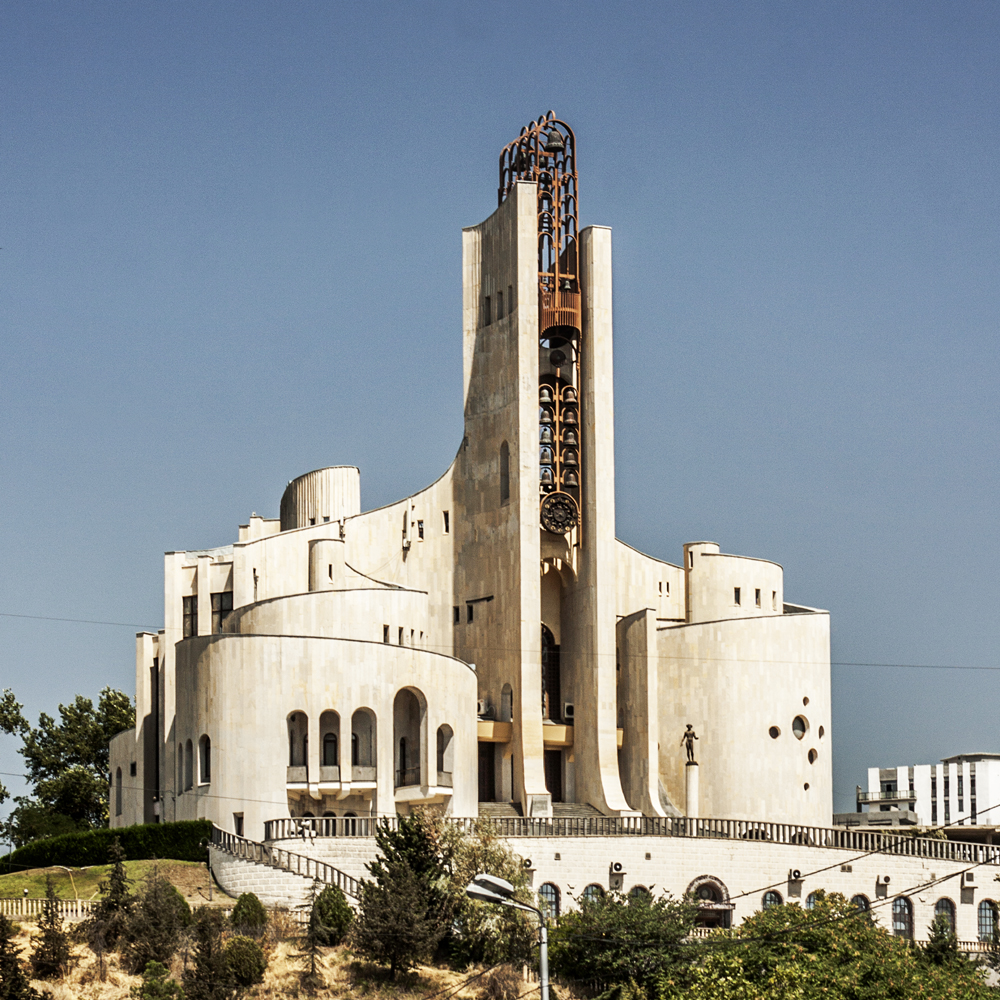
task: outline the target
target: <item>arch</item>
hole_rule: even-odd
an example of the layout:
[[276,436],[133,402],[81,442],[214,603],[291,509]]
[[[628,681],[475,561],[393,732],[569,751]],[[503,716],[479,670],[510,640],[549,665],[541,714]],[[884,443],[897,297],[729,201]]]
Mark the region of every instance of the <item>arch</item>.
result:
[[122,813],[122,785],[123,781],[121,768],[116,768],[115,783],[115,815],[119,817]]
[[783,905],[783,898],[780,892],[772,889],[764,893],[762,900],[762,908],[765,909]]
[[630,902],[635,901],[652,901],[653,895],[648,887],[638,884],[631,887],[627,894]]
[[436,748],[438,779],[438,784],[442,784],[442,776],[446,776],[448,785],[450,784],[454,768],[454,733],[449,724],[442,724],[437,731],[437,744]]
[[505,440],[500,444],[499,457],[500,495],[500,499],[501,505],[510,501],[510,451],[508,442]]
[[[320,720],[320,737],[321,768],[339,768],[340,720],[339,714],[331,709],[321,713]],[[329,773],[321,774],[321,778],[327,778],[333,780],[339,780],[339,773],[335,775]]]
[[302,711],[292,711],[287,717],[288,749],[288,766],[296,768],[306,768],[308,764],[308,715]]
[[809,893],[806,900],[805,907],[808,910],[813,910],[819,897],[817,890]]
[[581,895],[581,900],[585,903],[595,903],[604,898],[605,892],[602,886],[596,883],[590,883],[583,891]]
[[426,700],[418,688],[408,687],[399,690],[394,698],[393,709],[393,733],[395,777],[395,787],[400,787],[426,784],[424,752],[426,721]]
[[860,913],[870,913],[871,905],[869,898],[863,894],[857,894],[852,897],[850,901]]
[[560,720],[562,715],[561,694],[560,645],[556,644],[554,634],[548,626],[542,623],[541,627],[542,645],[541,667],[542,673],[542,719]]
[[352,768],[361,769],[356,773],[351,772],[355,780],[369,780],[374,778],[376,763],[375,753],[377,733],[377,717],[370,708],[359,708],[352,714],[351,725],[352,738],[351,749]]
[[942,916],[947,920],[949,929],[953,933],[955,932],[956,922],[956,912],[954,903],[950,898],[944,897],[935,902],[935,919]]
[[906,896],[900,896],[894,899],[892,907],[893,935],[912,940],[913,936],[913,910],[911,901]]
[[207,734],[203,734],[199,740],[198,756],[199,760],[198,779],[200,784],[206,784],[211,782],[211,741]]
[[185,791],[191,789],[194,784],[194,755],[192,742],[189,738],[185,743],[184,758],[184,787]]
[[546,882],[541,885],[538,891],[539,903],[539,907],[543,912],[548,920],[556,919],[560,913],[560,898],[561,894],[559,888],[554,883]]
[[706,874],[691,880],[685,891],[685,898],[693,901],[699,907],[695,922],[698,927],[728,929],[731,925],[732,913],[735,907],[731,901],[727,886],[720,878]]
[[978,936],[980,941],[992,941],[997,925],[997,906],[994,901],[987,899],[980,902],[978,908]]

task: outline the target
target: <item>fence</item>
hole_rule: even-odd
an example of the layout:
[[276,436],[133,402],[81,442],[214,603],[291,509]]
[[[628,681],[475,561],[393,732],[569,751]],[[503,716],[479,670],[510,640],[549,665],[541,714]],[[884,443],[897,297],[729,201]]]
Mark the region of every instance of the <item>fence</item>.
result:
[[[550,818],[492,817],[475,819],[451,818],[448,822],[468,832],[478,825],[489,825],[501,838],[618,837],[642,836],[649,837],[727,839],[846,850],[854,852],[876,852],[971,864],[1000,865],[1000,845],[977,844],[901,835],[884,831],[840,827],[830,828],[778,823],[706,818],[614,817],[568,817]],[[393,829],[398,821],[394,818],[304,817],[278,819],[265,822],[265,841],[327,837],[373,837],[378,824],[388,823]]]
[[265,844],[259,843],[213,827],[211,841],[214,846],[234,857],[280,869],[313,880],[317,879],[326,884],[335,885],[348,896],[358,899],[361,887],[358,881],[335,867],[318,860]]
[[[9,897],[0,899],[0,914],[10,917],[22,917],[27,918],[39,916],[46,901],[45,897]],[[92,900],[71,900],[59,899],[56,904],[60,917],[68,922],[77,922],[86,918],[97,904]]]

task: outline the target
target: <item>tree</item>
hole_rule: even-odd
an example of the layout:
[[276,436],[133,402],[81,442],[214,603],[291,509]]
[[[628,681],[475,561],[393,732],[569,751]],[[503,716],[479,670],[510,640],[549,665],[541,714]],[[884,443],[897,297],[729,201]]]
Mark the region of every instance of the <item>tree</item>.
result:
[[449,875],[451,844],[444,834],[442,823],[424,812],[419,811],[409,817],[399,817],[396,825],[384,820],[376,829],[376,842],[381,855],[367,866],[372,879],[362,881],[359,915],[354,924],[353,940],[358,952],[374,961],[389,966],[394,977],[432,954],[444,935],[451,917],[453,906]]
[[40,1000],[44,997],[51,997],[49,993],[44,994],[32,988],[20,961],[20,952],[13,943],[17,933],[16,925],[0,912],[0,1000]]
[[131,988],[130,995],[134,1000],[185,1000],[185,995],[181,986],[174,980],[169,978],[168,969],[160,963],[155,961],[150,961],[146,966],[142,974],[142,983]]
[[174,886],[154,868],[147,876],[140,891],[135,897],[125,932],[125,964],[134,973],[144,969],[151,963],[167,963],[178,948],[184,931],[193,921],[189,906]]
[[240,992],[228,965],[222,941],[223,919],[221,913],[208,907],[201,907],[196,911],[194,928],[195,942],[193,967],[185,970],[182,978],[187,1000],[231,1000]]
[[[70,705],[59,705],[59,721],[45,713],[40,714],[37,728],[30,726],[12,692],[5,689],[0,700],[0,731],[20,737],[23,743],[20,752],[25,761],[28,780],[32,787],[32,798],[20,798],[12,816],[14,839],[18,846],[38,836],[66,832],[67,821],[72,829],[88,829],[106,826],[108,821],[109,765],[109,740],[135,725],[134,709],[128,695],[107,687],[102,690],[96,709],[91,699],[78,695]],[[0,801],[7,797],[6,790],[0,787]]]
[[267,911],[257,896],[251,892],[246,892],[239,896],[230,916],[230,923],[237,934],[258,938],[264,934],[268,919]]
[[64,974],[69,961],[70,953],[68,937],[63,928],[53,881],[51,874],[46,874],[46,896],[39,922],[40,936],[30,958],[34,979],[52,979]]
[[310,908],[309,933],[314,936],[317,944],[326,947],[335,946],[343,940],[354,918],[354,914],[343,892],[337,886],[327,885],[317,892],[318,886],[314,885],[311,895],[315,897]]
[[663,977],[682,975],[694,956],[692,948],[684,943],[693,926],[696,909],[693,905],[664,896],[656,898],[647,893],[625,896],[620,893],[609,894],[581,901],[579,909],[563,915],[550,934],[549,962],[554,975],[588,984],[598,984],[603,988],[635,982],[639,988],[647,991]]
[[112,859],[112,865],[107,879],[99,882],[99,890],[103,895],[83,929],[94,953],[102,955],[105,949],[113,950],[127,934],[136,900],[129,888],[133,881],[128,878],[124,863],[126,855],[117,836],[112,843],[109,853]]
[[262,982],[267,966],[267,960],[259,943],[252,938],[244,935],[236,935],[225,944],[224,952],[227,965],[236,985],[246,988]]
[[925,960],[931,964],[939,966],[963,963],[967,960],[959,951],[957,937],[952,927],[951,922],[945,914],[937,914],[929,927],[929,938],[922,950],[922,954]]

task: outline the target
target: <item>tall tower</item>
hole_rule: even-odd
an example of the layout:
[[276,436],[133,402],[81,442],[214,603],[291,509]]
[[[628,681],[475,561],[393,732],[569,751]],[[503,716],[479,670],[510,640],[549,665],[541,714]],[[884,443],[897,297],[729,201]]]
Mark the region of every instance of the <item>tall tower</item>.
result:
[[586,803],[609,815],[630,812],[621,789],[617,761],[611,231],[601,226],[578,230],[577,142],[570,127],[550,113],[527,126],[500,154],[499,208],[489,219],[463,233],[465,436],[455,475],[456,509],[465,513],[457,528],[455,654],[476,664],[483,710],[500,724],[480,746],[480,796],[520,802],[525,815],[550,816],[553,800]]

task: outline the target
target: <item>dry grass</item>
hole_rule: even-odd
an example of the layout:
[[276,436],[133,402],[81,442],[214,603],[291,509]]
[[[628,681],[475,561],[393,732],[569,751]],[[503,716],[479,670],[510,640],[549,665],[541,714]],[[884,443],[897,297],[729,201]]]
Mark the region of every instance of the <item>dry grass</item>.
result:
[[[273,931],[264,941],[269,960],[264,982],[247,993],[246,997],[264,1000],[283,1000],[305,996],[323,1000],[345,1000],[356,997],[365,997],[371,1000],[422,1000],[441,991],[450,992],[481,970],[474,969],[461,973],[430,966],[420,966],[396,982],[392,981],[385,970],[357,961],[346,947],[323,949],[316,983],[308,982],[309,959],[302,952],[301,943],[292,936],[278,941]],[[54,1000],[129,1000],[130,989],[141,982],[141,977],[130,975],[121,968],[118,956],[112,953],[105,956],[105,981],[100,980],[97,959],[86,946],[75,943],[72,947],[73,965],[67,975],[61,980],[34,981],[32,985],[50,991]],[[28,958],[37,929],[33,923],[21,924],[16,944],[23,960]],[[452,994],[453,1000],[475,1000],[483,981],[479,977]],[[185,955],[182,950],[171,960],[171,976],[179,981],[184,970]],[[530,990],[532,984],[525,983],[520,993]],[[288,931],[293,931],[292,920],[287,920]]]

